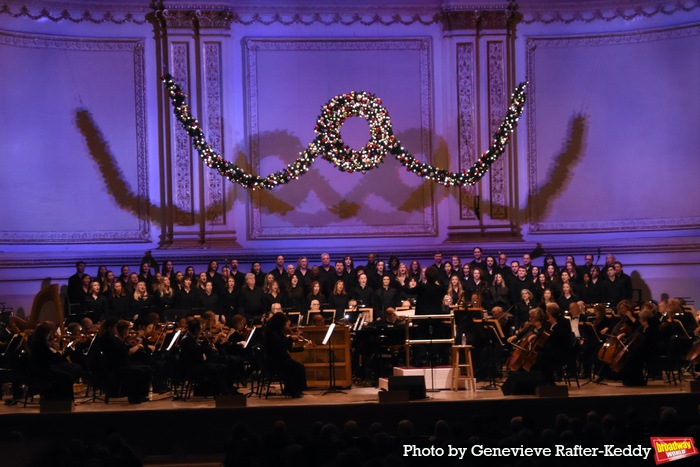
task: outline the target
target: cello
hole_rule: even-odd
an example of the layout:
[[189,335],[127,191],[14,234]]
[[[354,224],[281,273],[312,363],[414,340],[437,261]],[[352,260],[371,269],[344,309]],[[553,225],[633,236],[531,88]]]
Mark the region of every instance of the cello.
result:
[[512,341],[513,349],[507,363],[507,367],[512,371],[517,371],[521,369],[526,371],[530,371],[536,362],[538,351],[544,347],[548,340],[551,332],[543,326],[544,316],[544,312],[538,308],[530,310],[529,316],[530,322],[529,326],[522,331],[520,336]]
[[633,325],[636,320],[632,314],[632,304],[627,300],[623,300],[619,302],[617,309],[620,318],[611,331],[607,334],[602,334],[607,338],[598,351],[597,357],[602,362],[608,365],[612,365],[619,353],[625,349],[625,343],[618,337],[623,334],[629,336],[633,330]]

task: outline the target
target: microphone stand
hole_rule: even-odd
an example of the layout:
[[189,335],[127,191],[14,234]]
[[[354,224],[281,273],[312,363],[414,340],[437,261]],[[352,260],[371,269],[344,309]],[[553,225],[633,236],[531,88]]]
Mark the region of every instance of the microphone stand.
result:
[[435,389],[434,378],[434,369],[435,363],[434,365],[433,344],[433,326],[432,317],[428,318],[429,348],[429,360],[431,376],[431,388],[425,392],[435,393],[440,391],[439,389]]

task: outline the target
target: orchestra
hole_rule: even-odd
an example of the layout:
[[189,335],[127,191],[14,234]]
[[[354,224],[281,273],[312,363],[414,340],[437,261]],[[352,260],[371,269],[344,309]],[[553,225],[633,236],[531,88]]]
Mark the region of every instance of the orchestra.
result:
[[[311,266],[304,256],[304,273],[279,256],[274,274],[263,274],[259,264],[244,276],[233,259],[219,275],[216,261],[209,262],[208,271],[197,276],[192,266],[179,273],[168,260],[169,272],[151,271],[152,264],[141,264],[140,275],[122,273],[118,278],[106,271],[91,280],[80,261],[79,277],[71,277],[69,300],[81,300],[66,307],[68,314],[60,325],[12,316],[3,317],[2,364],[6,368],[14,365],[9,353],[22,349],[30,355],[36,375],[48,382],[45,397],[73,398],[73,383],[89,380],[103,370],[108,381],[100,387],[114,397],[127,397],[132,404],[146,401],[151,393],[167,393],[176,379],[177,364],[187,377],[203,381],[201,394],[233,394],[246,383],[254,363],[248,341],[253,333],[255,345],[264,349],[266,367],[281,375],[286,396],[300,398],[307,387],[304,365],[290,355],[317,344],[304,337],[302,324],[322,329],[332,322],[351,328],[352,369],[355,379],[373,381],[387,373],[384,363],[388,355],[392,365],[427,363],[426,346],[415,345],[408,362],[400,360],[408,325],[417,337],[431,338],[426,325],[405,322],[398,308],[418,315],[463,314],[452,332],[453,339],[473,345],[477,377],[490,378],[510,372],[535,371],[542,375],[542,384],[554,384],[567,374],[596,381],[618,378],[625,385],[644,385],[649,377],[660,377],[660,362],[673,358],[675,363],[693,371],[700,362],[700,328],[696,314],[675,298],[636,307],[621,287],[615,287],[615,307],[611,302],[586,303],[575,294],[584,288],[574,280],[589,273],[573,274],[574,266],[568,263],[563,282],[551,264],[536,268],[536,277],[525,276],[523,267],[515,264],[501,268],[489,257],[490,270],[485,274],[479,263],[461,265],[453,259],[449,275],[438,263],[422,270],[416,260],[405,264],[395,257],[387,269],[373,254],[367,265],[355,265],[348,256],[336,269]],[[613,279],[615,269],[611,266],[605,273]],[[202,284],[193,286],[194,277]]]

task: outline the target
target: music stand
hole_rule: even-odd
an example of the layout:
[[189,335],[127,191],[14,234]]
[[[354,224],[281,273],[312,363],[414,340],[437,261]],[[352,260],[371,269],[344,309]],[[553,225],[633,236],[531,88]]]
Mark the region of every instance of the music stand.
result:
[[336,381],[334,369],[334,357],[332,341],[332,334],[337,324],[332,323],[329,328],[321,344],[324,345],[328,345],[329,357],[329,388],[321,394],[324,395],[331,393],[335,393],[346,394],[346,393],[336,386]]
[[505,337],[499,322],[495,319],[483,319],[483,325],[491,335],[489,346],[491,347],[491,352],[488,353],[487,365],[489,369],[489,384],[478,389],[491,390],[498,389],[497,379],[496,375],[498,366],[498,361],[496,349],[503,349]]

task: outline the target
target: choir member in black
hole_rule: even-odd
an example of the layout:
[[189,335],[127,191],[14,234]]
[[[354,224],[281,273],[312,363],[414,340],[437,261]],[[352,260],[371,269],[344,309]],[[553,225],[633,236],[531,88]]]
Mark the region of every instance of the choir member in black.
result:
[[517,266],[517,268],[514,267],[515,271],[515,276],[511,278],[508,284],[508,287],[510,291],[512,303],[516,302],[520,299],[522,290],[526,289],[530,290],[533,286],[532,282],[529,279],[528,272],[525,268],[521,266]]
[[559,286],[560,282],[559,273],[556,266],[550,264],[545,266],[545,271],[547,283],[548,288],[550,288],[555,296],[557,296],[559,292]]
[[472,281],[471,265],[467,264],[464,264],[461,269],[459,276],[462,284],[463,289],[466,290],[470,287],[469,285]]
[[186,274],[183,278],[183,286],[181,290],[177,291],[175,295],[174,306],[176,310],[191,311],[200,307],[199,295],[196,291],[192,289],[192,278]]
[[136,273],[131,273],[129,276],[128,281],[125,285],[125,291],[127,295],[127,296],[132,297],[136,290],[136,287],[139,281],[138,274]]
[[76,273],[69,277],[68,282],[68,296],[70,304],[76,304],[79,311],[85,297],[85,293],[83,290],[83,276],[85,276],[85,262],[79,260],[76,264]]
[[420,280],[422,273],[422,269],[420,264],[418,260],[412,260],[409,266],[408,271],[409,279],[412,278],[416,280],[416,282],[420,281]]
[[540,272],[537,277],[534,283],[532,291],[536,301],[541,303],[542,301],[544,290],[548,288],[547,278],[544,272]]
[[240,295],[240,293],[237,288],[235,280],[233,276],[229,276],[227,280],[226,287],[222,292],[220,299],[221,314],[225,317],[226,323],[230,323],[232,319],[238,310]]
[[448,285],[448,294],[450,298],[450,304],[456,306],[464,306],[467,300],[466,295],[461,282],[459,276],[454,275],[450,277],[450,282]]
[[210,392],[216,395],[234,394],[238,392],[231,384],[233,376],[225,362],[216,362],[215,353],[210,344],[202,336],[202,325],[200,319],[194,319],[188,322],[187,334],[179,342],[179,353],[183,371],[186,377],[197,379],[201,385],[209,390],[202,389],[203,392]]
[[616,261],[615,260],[614,265],[615,275],[620,282],[621,280],[621,285],[622,295],[623,299],[631,300],[633,295],[632,281],[630,276],[625,273],[624,274],[622,262]]
[[120,275],[117,279],[124,287],[129,281],[130,271],[130,267],[127,265],[123,265],[120,270]]
[[269,370],[279,375],[283,381],[284,393],[293,398],[303,397],[303,391],[307,389],[305,369],[302,363],[293,359],[288,352],[304,350],[300,347],[294,349],[294,341],[290,334],[290,321],[284,313],[276,313],[267,320],[264,332],[264,344],[266,364]]
[[515,326],[519,329],[529,321],[529,311],[534,308],[537,308],[538,304],[534,300],[533,294],[531,293],[529,289],[524,289],[520,291],[520,300],[515,305],[514,312]]
[[[251,269],[250,273],[254,274],[255,282],[255,287],[264,287],[265,283],[265,279],[267,275],[262,270],[260,262],[256,261],[251,264]],[[244,277],[244,284],[246,282]]]
[[113,284],[116,280],[113,271],[108,270],[105,275],[104,279],[101,283],[101,294],[108,298],[111,293],[111,289]]
[[214,260],[211,260],[208,265],[208,268],[206,273],[207,281],[211,281],[214,287],[214,290],[217,291],[223,286],[224,280],[222,275],[218,271],[218,262]]
[[84,315],[89,317],[94,321],[100,321],[107,315],[108,307],[108,302],[105,296],[101,292],[101,284],[97,281],[93,281],[90,283],[89,292],[83,302],[83,311]]
[[[486,261],[486,266],[483,271],[482,278],[489,284],[493,284],[494,279],[496,274],[500,272],[500,269],[497,268],[495,258],[492,256],[487,256]],[[458,272],[461,268],[457,270]]]
[[606,271],[607,279],[603,282],[602,291],[603,301],[609,303],[611,307],[615,308],[621,300],[626,299],[625,294],[625,285],[621,279],[616,276],[614,267],[609,267]]
[[131,303],[131,311],[134,317],[148,315],[155,307],[153,297],[147,290],[146,284],[141,281],[137,284],[136,290],[133,295],[133,299]]
[[494,276],[493,285],[489,288],[487,305],[491,308],[496,306],[498,307],[509,308],[510,304],[510,292],[501,273],[496,273]]
[[277,255],[275,263],[275,267],[268,274],[272,275],[276,281],[280,284],[284,283],[287,277],[285,266],[285,260],[283,255]]
[[562,292],[560,297],[558,298],[557,303],[559,307],[562,312],[568,311],[571,303],[578,302],[580,297],[574,295],[573,288],[573,284],[570,282],[563,282],[562,285]]
[[200,294],[199,298],[201,307],[207,311],[213,311],[217,316],[221,314],[219,307],[219,298],[214,292],[214,286],[212,281],[206,281],[204,292]]
[[306,297],[309,304],[314,300],[318,300],[319,304],[324,304],[328,303],[327,297],[322,293],[322,289],[321,285],[318,281],[314,281],[310,284],[308,296]]
[[169,276],[163,276],[161,282],[154,292],[156,303],[156,308],[160,316],[160,320],[164,322],[169,320],[170,310],[174,309],[175,293],[171,285],[171,281]]
[[167,259],[167,260],[163,262],[161,272],[162,277],[167,277],[170,279],[171,283],[174,283],[175,279],[175,271],[173,262],[169,259]]
[[153,275],[150,268],[151,266],[149,261],[142,261],[140,267],[140,271],[138,277],[139,282],[143,282],[146,286],[149,293],[152,293]]
[[41,397],[50,400],[73,400],[73,383],[80,377],[82,370],[80,366],[67,360],[59,351],[60,345],[56,339],[55,331],[56,327],[53,323],[43,322],[37,326],[32,337],[30,352],[30,367],[32,376],[46,386],[42,391]]
[[368,284],[368,277],[363,273],[358,278],[358,285],[350,292],[350,298],[357,300],[359,308],[375,308],[375,299],[374,301],[375,294],[373,289]]
[[[138,352],[143,350],[143,344],[136,339],[132,333],[130,337],[130,329],[131,323],[125,320],[116,321],[107,319],[103,324],[106,329],[100,339],[99,346],[105,357],[108,373],[114,377],[127,396],[129,403],[137,404],[147,400],[151,379],[151,370],[149,366],[143,364],[131,358]],[[113,395],[117,398],[122,394]],[[117,388],[109,388],[114,390]]]
[[476,294],[479,297],[478,302],[483,303],[485,299],[488,295],[489,284],[482,278],[483,270],[477,267],[472,269],[472,281],[467,283],[467,287],[465,290],[465,296],[471,297]]
[[196,282],[193,286],[194,290],[199,294],[201,294],[205,292],[206,288],[206,284],[208,280],[206,272],[202,272],[197,276],[197,280]]
[[277,280],[273,280],[269,285],[269,289],[264,293],[263,298],[263,305],[265,310],[269,310],[274,302],[275,303],[286,304],[286,298]]
[[441,283],[448,287],[451,277],[454,275],[458,275],[458,272],[453,269],[452,263],[447,262],[443,264],[443,268],[440,272],[440,279]]
[[600,275],[600,270],[597,266],[593,266],[590,270],[590,302],[585,302],[588,304],[593,304],[600,303],[604,302],[603,291],[603,279]]
[[400,293],[398,289],[391,287],[391,278],[385,275],[382,279],[382,284],[381,288],[375,291],[375,300],[374,313],[375,319],[382,319],[385,310],[389,308],[395,308],[400,305]]
[[341,319],[344,315],[344,310],[348,308],[348,302],[350,298],[347,293],[345,289],[345,282],[339,279],[334,285],[332,293],[329,298],[329,303],[330,307],[336,311],[335,315],[335,319]]
[[245,273],[244,273],[238,269],[238,260],[233,258],[230,262],[230,274],[235,280],[235,286],[237,291],[240,291],[245,282]]
[[287,308],[292,311],[303,313],[308,308],[308,304],[300,278],[294,273],[287,281],[285,292],[287,303]]
[[108,316],[112,318],[130,320],[134,317],[131,313],[131,298],[126,295],[123,284],[118,281],[113,284],[109,302],[109,309]]
[[195,271],[195,268],[192,266],[187,266],[184,273],[185,276],[189,276],[192,280],[194,284],[195,281],[196,273]]
[[81,282],[78,288],[73,292],[74,296],[73,300],[80,300],[76,302],[71,302],[71,314],[76,314],[82,316],[85,312],[85,303],[91,292],[90,283],[91,285],[92,280],[90,276],[85,273],[82,277]]
[[260,320],[265,311],[264,300],[264,296],[262,288],[256,286],[256,275],[253,273],[248,273],[245,277],[245,284],[240,293],[239,309],[249,322],[253,322],[255,320]]

